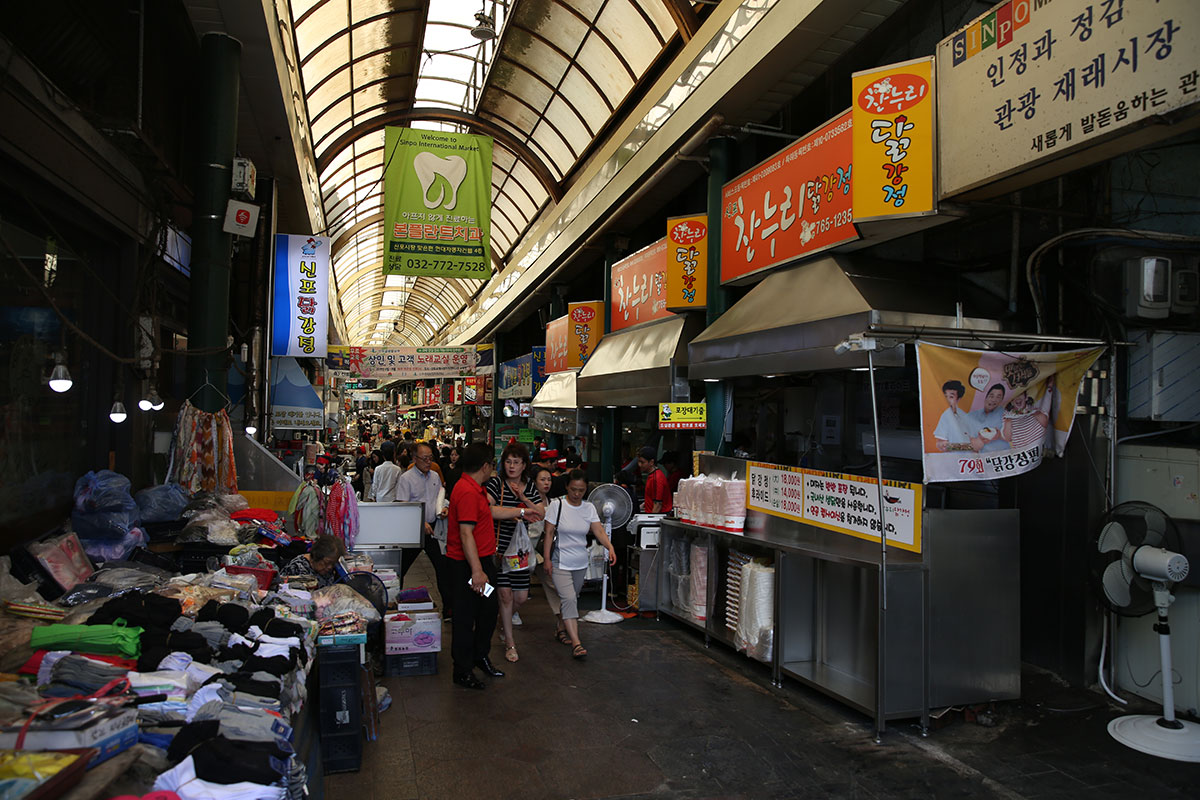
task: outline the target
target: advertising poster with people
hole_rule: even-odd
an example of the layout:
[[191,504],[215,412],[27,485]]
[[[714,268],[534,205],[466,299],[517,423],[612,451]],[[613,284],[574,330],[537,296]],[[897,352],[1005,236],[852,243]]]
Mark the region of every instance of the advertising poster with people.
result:
[[923,445],[924,482],[983,480],[1017,475],[1035,469],[1045,457],[1062,456],[1073,422],[1077,395],[1082,378],[1104,349],[1100,348],[1059,352],[1011,353],[962,349],[917,342]]

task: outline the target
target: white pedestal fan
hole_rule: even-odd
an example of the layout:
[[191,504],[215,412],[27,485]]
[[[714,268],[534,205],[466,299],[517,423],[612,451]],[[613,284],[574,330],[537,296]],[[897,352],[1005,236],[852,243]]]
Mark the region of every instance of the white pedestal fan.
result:
[[[620,528],[628,523],[633,514],[633,502],[625,489],[615,484],[603,484],[594,488],[586,499],[593,504],[604,525],[606,534],[611,542],[613,528]],[[601,608],[590,612],[582,617],[583,621],[605,624],[610,624],[623,621],[624,617],[617,613],[607,609],[610,569],[606,561],[602,582]]]

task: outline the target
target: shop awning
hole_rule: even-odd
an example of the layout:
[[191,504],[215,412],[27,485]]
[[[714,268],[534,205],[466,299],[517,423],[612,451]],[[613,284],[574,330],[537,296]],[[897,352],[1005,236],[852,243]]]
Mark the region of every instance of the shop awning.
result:
[[326,421],[323,403],[294,357],[275,358],[269,399],[272,428],[279,430],[320,430]]
[[688,364],[687,341],[702,324],[698,315],[685,316],[677,315],[668,318],[607,335],[601,341],[579,375],[578,403],[583,406],[626,405],[645,406],[672,401],[671,389],[673,379],[683,373],[674,371]]
[[[853,260],[844,256],[830,257],[770,274],[689,344],[689,376],[691,380],[853,368],[867,366],[867,352],[834,353],[834,348],[852,334],[863,334],[871,324],[972,328],[980,330],[1000,330],[997,320],[965,318],[956,324],[955,284],[931,274],[931,269],[917,275],[911,265],[899,266]],[[899,366],[904,364],[903,347],[891,347],[875,354],[876,366]]]
[[577,373],[572,370],[548,375],[544,384],[532,401],[531,408],[530,427],[545,431],[570,435],[575,435],[578,415],[577,407]]

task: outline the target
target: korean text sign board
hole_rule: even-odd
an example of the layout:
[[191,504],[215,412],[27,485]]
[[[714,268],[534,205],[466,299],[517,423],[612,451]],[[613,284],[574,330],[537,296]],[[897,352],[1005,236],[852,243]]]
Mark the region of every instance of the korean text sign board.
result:
[[918,342],[917,347],[925,482],[987,480],[1020,474],[1036,468],[1048,452],[1062,456],[1071,430],[1080,382],[1103,349],[1018,354],[960,349]]
[[490,226],[492,159],[492,138],[468,134],[387,127],[385,137],[385,235],[384,274],[488,279],[491,275]]
[[570,368],[568,356],[568,325],[570,321],[568,316],[564,315],[548,323],[546,329],[546,373],[551,374],[564,371]]
[[682,403],[659,403],[659,414],[658,429],[663,430],[680,430],[685,429],[702,430],[706,428],[706,403]]
[[498,395],[500,399],[528,398],[533,396],[533,355],[530,353],[515,359],[501,363],[499,367],[499,386]]
[[[755,462],[748,462],[747,507],[768,514],[801,522],[859,538],[880,541],[879,488],[874,478]],[[888,544],[915,552],[921,552],[922,485],[883,480],[884,507],[883,512]]]
[[667,293],[666,286],[669,243],[665,238],[614,264],[611,271],[611,325],[614,332],[642,323],[667,317],[672,314],[667,307]]
[[858,238],[858,234],[852,222],[852,113],[848,110],[722,187],[721,282],[727,283]]
[[330,241],[328,237],[279,234],[274,238],[276,248],[272,308],[272,337],[271,356],[325,357],[328,344],[328,287],[330,263]]
[[852,77],[853,98],[852,119],[853,162],[855,173],[852,190],[854,221],[926,215],[936,211],[935,190],[935,104],[933,92],[933,58],[926,58],[856,73]]
[[708,250],[708,222],[706,214],[669,218],[667,238],[666,306],[669,311],[683,311],[706,308],[707,302]]
[[536,396],[545,383],[547,374],[546,346],[534,346],[531,353],[532,361],[532,381],[531,396]]
[[476,355],[473,347],[366,347],[330,346],[326,361],[327,368],[336,374],[347,374],[373,378],[402,379],[433,379],[466,377],[475,375]]
[[1007,0],[938,44],[936,56],[939,112],[940,196],[948,197],[1049,160],[1084,149],[1133,124],[1177,110],[1200,99],[1196,38],[1200,33],[1200,3],[1187,0]]
[[585,365],[603,336],[603,301],[568,303],[566,315],[548,323],[545,351],[545,373],[550,374],[571,369],[580,369]]

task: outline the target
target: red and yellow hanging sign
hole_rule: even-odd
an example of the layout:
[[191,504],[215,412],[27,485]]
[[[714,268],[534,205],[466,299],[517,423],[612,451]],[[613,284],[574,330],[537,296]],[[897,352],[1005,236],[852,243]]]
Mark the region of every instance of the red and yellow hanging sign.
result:
[[614,264],[611,273],[611,327],[614,332],[642,323],[671,316],[667,303],[668,239],[664,238]]
[[728,283],[859,238],[852,221],[853,215],[851,187],[852,165],[851,111],[846,111],[722,187],[721,282]]
[[706,213],[686,216],[668,218],[667,233],[668,246],[666,280],[666,308],[673,312],[705,308],[708,265],[708,221]]
[[929,57],[855,73],[852,77],[853,96],[852,117],[853,162],[855,171],[853,186],[853,214],[855,222],[884,218],[920,216],[936,212],[935,192],[935,107],[933,93],[933,60]]
[[598,301],[568,303],[567,314],[548,323],[546,330],[546,374],[582,368],[593,353],[596,346],[603,337],[603,301]]

